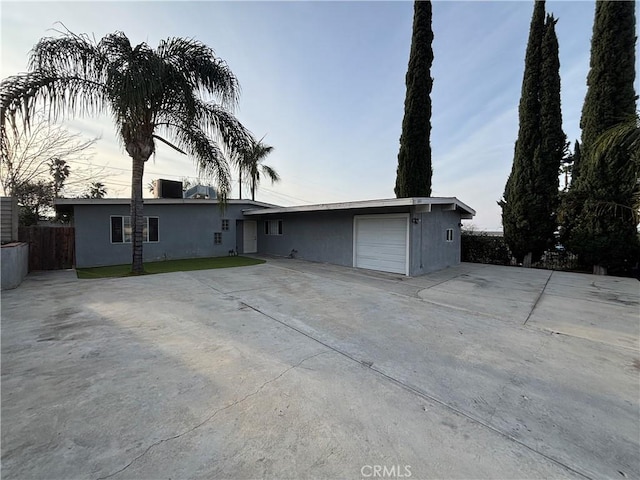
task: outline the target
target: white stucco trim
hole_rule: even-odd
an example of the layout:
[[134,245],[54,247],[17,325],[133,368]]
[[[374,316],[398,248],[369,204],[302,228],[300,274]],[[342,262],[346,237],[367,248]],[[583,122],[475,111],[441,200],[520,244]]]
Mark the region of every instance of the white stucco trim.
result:
[[466,205],[455,197],[414,197],[410,198],[403,198],[372,200],[348,202],[306,205],[287,207],[276,207],[260,209],[250,209],[242,211],[245,216],[273,214],[310,212],[342,210],[348,210],[369,209],[391,207],[403,207],[418,206],[421,211],[430,211],[432,205],[442,205],[448,210],[460,210],[462,214],[462,218],[471,218],[476,214],[475,210]]

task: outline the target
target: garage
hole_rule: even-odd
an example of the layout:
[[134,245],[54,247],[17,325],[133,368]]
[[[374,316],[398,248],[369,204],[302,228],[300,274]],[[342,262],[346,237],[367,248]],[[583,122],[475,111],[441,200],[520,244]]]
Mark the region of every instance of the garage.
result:
[[[475,211],[454,197],[412,197],[284,207],[257,208],[243,211],[244,217],[258,221],[257,235],[258,253],[304,260],[393,273],[410,276],[416,276],[460,264],[460,232],[461,220],[474,218]],[[278,228],[270,229],[271,224],[277,224]]]
[[409,214],[398,214],[396,215],[354,215],[354,267],[408,275],[409,223]]

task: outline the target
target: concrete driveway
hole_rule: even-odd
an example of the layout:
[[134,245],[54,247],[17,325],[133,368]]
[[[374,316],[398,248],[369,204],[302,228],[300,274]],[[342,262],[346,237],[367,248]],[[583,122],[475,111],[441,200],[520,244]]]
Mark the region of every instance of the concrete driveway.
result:
[[637,280],[468,264],[416,279],[285,259],[269,259],[267,264],[250,267],[103,280],[77,280],[73,272],[32,273],[17,290],[2,292],[2,475],[4,479],[371,478],[640,478],[640,285]]

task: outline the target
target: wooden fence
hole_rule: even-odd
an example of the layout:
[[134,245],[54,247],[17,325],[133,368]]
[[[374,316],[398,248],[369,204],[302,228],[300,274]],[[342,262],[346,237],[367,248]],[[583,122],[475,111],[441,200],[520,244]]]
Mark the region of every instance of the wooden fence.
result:
[[19,227],[19,240],[29,244],[29,271],[42,270],[52,270],[73,268],[75,261],[75,229],[71,227],[29,226],[29,227]]

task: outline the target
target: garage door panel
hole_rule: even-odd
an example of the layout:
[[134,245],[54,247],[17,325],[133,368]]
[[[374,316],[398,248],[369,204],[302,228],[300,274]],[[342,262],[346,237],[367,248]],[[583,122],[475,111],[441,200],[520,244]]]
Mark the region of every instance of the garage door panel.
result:
[[406,274],[408,217],[404,216],[388,216],[382,215],[371,217],[355,217],[355,239],[354,246],[355,252],[354,265],[359,268],[363,268],[389,272]]

